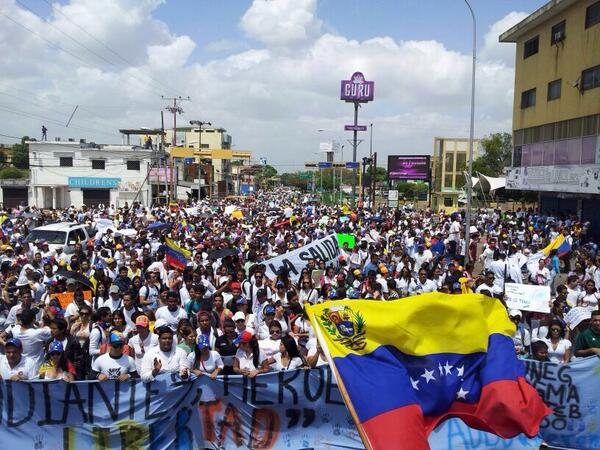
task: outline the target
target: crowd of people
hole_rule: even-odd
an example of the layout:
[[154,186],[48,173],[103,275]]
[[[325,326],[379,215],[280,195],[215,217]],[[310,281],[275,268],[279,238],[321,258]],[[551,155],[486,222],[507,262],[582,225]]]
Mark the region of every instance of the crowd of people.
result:
[[[600,354],[600,315],[599,308],[600,260],[586,224],[573,217],[549,218],[531,211],[477,210],[469,227],[472,240],[467,249],[464,239],[465,224],[461,214],[402,208],[362,208],[352,211],[346,206],[326,206],[297,191],[278,191],[240,200],[201,201],[196,204],[147,207],[141,205],[74,207],[46,212],[27,206],[4,212],[1,220],[0,275],[2,294],[0,309],[0,375],[2,379],[124,380],[135,376],[148,383],[163,372],[177,373],[183,380],[193,376],[217,377],[225,373],[254,377],[260,373],[316,367],[328,363],[303,306],[343,298],[388,301],[435,291],[451,294],[479,292],[505,301],[505,282],[547,285],[552,293],[550,314],[509,310],[509,317],[516,323],[515,349],[519,356],[564,363],[574,358]],[[335,263],[313,258],[296,275],[281,267],[273,276],[265,262],[334,233],[352,235],[355,243],[345,242]],[[84,223],[95,229],[95,236],[87,242],[77,242],[69,252],[44,240],[26,239],[32,228],[54,222]],[[165,237],[191,253],[183,268],[168,264]],[[561,233],[569,245],[569,254],[539,257],[539,251]],[[573,327],[564,318],[572,307],[586,308],[592,317]]]

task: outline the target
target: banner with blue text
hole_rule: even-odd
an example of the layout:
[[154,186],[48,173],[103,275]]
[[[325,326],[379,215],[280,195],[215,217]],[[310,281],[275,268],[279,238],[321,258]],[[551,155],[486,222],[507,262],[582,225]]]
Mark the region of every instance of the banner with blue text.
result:
[[[213,381],[205,377],[186,382],[164,375],[150,385],[135,381],[80,382],[44,381],[20,382],[0,381],[0,414],[1,442],[8,448],[34,448],[40,450],[91,448],[102,449],[284,449],[363,449],[361,441],[330,370],[326,366],[316,369],[266,374],[253,379],[234,376]],[[549,363],[526,362],[528,377],[555,412],[542,423],[542,435],[547,444],[574,449],[600,449],[600,402],[599,389],[600,360],[594,357],[565,366]],[[483,450],[502,449],[519,450],[540,448],[541,439],[528,439],[523,436],[505,440],[490,434],[471,429],[455,418],[436,429],[429,438],[432,450]]]

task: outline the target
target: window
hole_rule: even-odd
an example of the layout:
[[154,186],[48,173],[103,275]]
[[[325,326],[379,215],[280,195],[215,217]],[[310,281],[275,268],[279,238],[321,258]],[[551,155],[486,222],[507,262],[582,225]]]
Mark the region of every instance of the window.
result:
[[453,172],[454,170],[454,153],[452,152],[447,152],[445,156],[445,171],[446,173]]
[[599,1],[589,6],[586,10],[585,28],[588,28],[600,23],[600,1]]
[[92,169],[97,170],[105,170],[105,160],[92,160]]
[[140,161],[138,160],[128,160],[127,163],[127,170],[134,170],[139,171],[140,169]]
[[537,36],[525,42],[524,47],[524,54],[523,58],[525,59],[537,53],[538,53],[539,43],[539,36]]
[[557,24],[552,27],[551,34],[551,45],[553,45],[564,40],[566,36],[565,32],[566,28],[566,21],[564,20]]
[[513,152],[513,161],[512,166],[515,167],[519,167],[521,166],[522,148],[521,146],[515,146]]
[[547,100],[549,101],[557,99],[561,97],[561,79],[557,79],[559,80],[550,81],[552,82],[548,83],[548,87]]
[[60,157],[59,159],[59,163],[60,167],[73,167],[73,157]]
[[521,103],[521,109],[524,109],[530,107],[535,106],[536,100],[536,90],[535,88],[522,92]]
[[449,174],[447,173],[444,178],[444,188],[449,189],[453,189],[453,174],[451,173]]
[[454,203],[453,202],[453,198],[451,197],[444,197],[443,202],[444,206],[447,207],[452,207]]
[[581,81],[581,90],[583,91],[592,89],[600,86],[600,65],[585,70],[582,72]]

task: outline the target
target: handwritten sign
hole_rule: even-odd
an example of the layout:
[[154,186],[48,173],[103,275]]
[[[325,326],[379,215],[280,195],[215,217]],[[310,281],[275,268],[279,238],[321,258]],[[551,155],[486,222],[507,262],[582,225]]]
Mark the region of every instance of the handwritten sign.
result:
[[581,307],[573,307],[565,316],[565,320],[571,329],[574,329],[583,321],[591,318],[591,312],[589,309]]
[[505,283],[505,289],[506,303],[509,308],[514,309],[546,313],[550,313],[550,287],[546,286],[529,285],[516,283]]
[[[52,297],[57,299],[62,309],[66,309],[67,306],[74,301],[74,292],[63,292],[65,293],[56,294]],[[92,296],[92,292],[88,290],[84,290],[83,295],[85,300],[91,300]]]

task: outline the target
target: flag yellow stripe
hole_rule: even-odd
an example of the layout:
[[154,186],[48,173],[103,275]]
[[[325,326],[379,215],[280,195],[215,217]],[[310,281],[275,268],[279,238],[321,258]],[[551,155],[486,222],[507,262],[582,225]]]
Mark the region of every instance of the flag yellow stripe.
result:
[[563,234],[559,234],[550,244],[543,249],[544,256],[548,256],[552,250],[558,249],[562,244],[564,242],[565,238]]
[[[452,353],[465,354],[487,351],[489,334],[498,333],[510,336],[514,333],[515,327],[508,317],[506,310],[500,301],[478,294],[452,295],[436,292],[387,302],[370,300],[349,300],[333,301],[306,307],[313,326],[318,326],[331,357],[341,357],[351,354],[361,355],[370,353],[381,345],[392,345],[403,353],[418,356],[440,353]],[[322,316],[326,309],[346,307],[351,308],[354,313],[359,313],[364,321],[364,338],[366,345],[361,349],[348,348],[348,342],[339,342],[340,334],[331,334],[332,323],[327,324]]]

